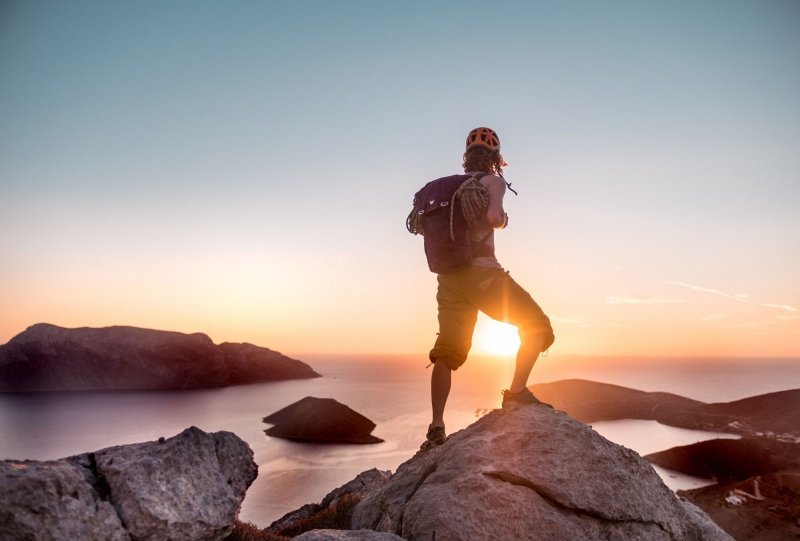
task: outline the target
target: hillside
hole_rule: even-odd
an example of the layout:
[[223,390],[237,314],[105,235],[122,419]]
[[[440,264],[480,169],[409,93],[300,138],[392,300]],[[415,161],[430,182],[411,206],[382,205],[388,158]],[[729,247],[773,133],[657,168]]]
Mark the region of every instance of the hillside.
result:
[[775,541],[800,537],[800,524],[796,521],[800,506],[800,444],[777,441],[773,438],[759,437],[736,440],[725,439],[706,441],[654,453],[644,457],[655,464],[689,474],[717,479],[717,484],[678,493],[701,508],[729,533],[739,540]]
[[586,423],[627,418],[654,420],[666,425],[701,430],[721,431],[749,435],[764,432],[800,436],[800,389],[770,393],[731,402],[710,404],[663,392],[646,392],[615,385],[577,379],[570,379],[549,383],[533,385],[532,390],[540,398]]

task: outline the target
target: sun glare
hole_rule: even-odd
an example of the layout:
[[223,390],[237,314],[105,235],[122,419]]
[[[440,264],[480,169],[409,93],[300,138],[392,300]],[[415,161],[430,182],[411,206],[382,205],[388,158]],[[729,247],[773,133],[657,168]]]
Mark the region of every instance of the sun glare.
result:
[[511,325],[486,318],[482,318],[477,322],[474,339],[475,347],[479,352],[492,355],[515,355],[521,342],[520,341],[517,328]]

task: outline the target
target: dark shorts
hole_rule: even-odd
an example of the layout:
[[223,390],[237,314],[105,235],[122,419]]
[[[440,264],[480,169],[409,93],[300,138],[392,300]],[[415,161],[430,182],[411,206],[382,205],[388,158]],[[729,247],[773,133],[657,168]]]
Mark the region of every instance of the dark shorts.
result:
[[432,362],[443,361],[451,370],[455,370],[465,362],[472,343],[472,337],[479,310],[495,320],[506,322],[518,327],[522,342],[537,340],[541,345],[540,351],[546,351],[555,340],[550,321],[539,306],[527,292],[513,280],[507,272],[501,269],[470,266],[453,273],[439,275],[437,292],[439,335],[429,357]]

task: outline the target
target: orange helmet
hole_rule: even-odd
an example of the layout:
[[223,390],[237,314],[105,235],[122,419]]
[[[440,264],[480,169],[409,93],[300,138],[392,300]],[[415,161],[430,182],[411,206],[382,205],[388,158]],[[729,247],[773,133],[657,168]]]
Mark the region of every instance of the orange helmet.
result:
[[500,151],[500,142],[497,133],[492,129],[485,127],[478,127],[469,132],[466,142],[466,149],[468,150],[475,146],[483,146],[495,151]]

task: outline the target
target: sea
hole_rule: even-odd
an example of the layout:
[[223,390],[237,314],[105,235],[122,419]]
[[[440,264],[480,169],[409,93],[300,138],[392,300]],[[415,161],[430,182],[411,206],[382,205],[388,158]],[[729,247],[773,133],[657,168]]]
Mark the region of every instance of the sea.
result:
[[[306,503],[319,502],[328,492],[370,468],[393,471],[417,451],[430,421],[429,370],[425,356],[393,355],[308,355],[298,356],[321,374],[321,378],[246,385],[217,389],[161,391],[26,393],[0,393],[0,459],[50,460],[118,445],[170,437],[193,425],[207,432],[224,430],[234,432],[252,447],[260,471],[244,501],[239,518],[263,527]],[[707,402],[725,402],[772,392],[800,388],[800,359],[621,357],[589,357],[552,354],[537,361],[529,384],[576,378],[610,383],[647,391],[664,391]],[[337,399],[377,423],[373,434],[386,441],[370,445],[318,445],[292,442],[264,435],[263,417],[307,396]],[[465,427],[490,410],[501,406],[501,391],[511,380],[514,358],[474,356],[455,374],[445,417],[449,434]],[[669,427],[653,421],[621,420],[592,423],[592,428],[610,440],[645,454],[712,438],[737,436]],[[655,468],[673,490],[700,487],[712,481]]]

